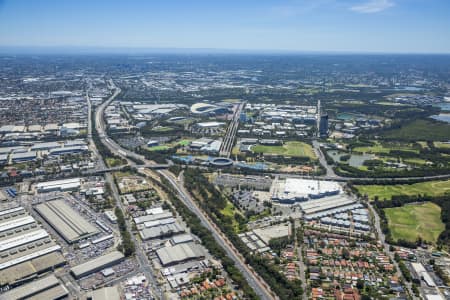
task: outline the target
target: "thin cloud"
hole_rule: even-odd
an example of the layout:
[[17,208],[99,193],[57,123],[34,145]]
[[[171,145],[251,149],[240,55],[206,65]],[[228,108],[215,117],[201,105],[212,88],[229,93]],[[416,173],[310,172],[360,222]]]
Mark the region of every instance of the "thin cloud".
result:
[[283,5],[283,4],[272,7],[271,10],[274,15],[282,17],[293,17],[302,15],[310,13],[315,10],[319,9],[323,7],[334,5],[336,0],[295,0],[293,1],[289,1]]
[[385,10],[395,5],[391,0],[370,0],[366,2],[361,4],[350,7],[350,10],[360,13],[377,13]]

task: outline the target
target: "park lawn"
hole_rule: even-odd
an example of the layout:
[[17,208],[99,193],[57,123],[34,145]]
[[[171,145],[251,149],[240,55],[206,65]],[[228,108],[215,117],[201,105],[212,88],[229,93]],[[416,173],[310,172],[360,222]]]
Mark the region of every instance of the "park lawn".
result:
[[122,159],[114,157],[109,157],[105,158],[107,166],[110,167],[116,167],[122,165],[123,165],[123,163]]
[[313,150],[312,146],[306,143],[297,141],[289,141],[284,144],[280,146],[274,146],[258,145],[252,146],[251,150],[255,153],[273,154],[294,157],[308,157],[313,160],[317,159],[317,158]]
[[417,153],[419,153],[419,151],[420,150],[409,147],[406,145],[401,145],[395,146],[397,145],[386,145],[386,146],[379,143],[375,144],[377,145],[371,146],[361,147],[357,147],[353,149],[354,152],[379,154],[381,153],[385,154],[389,154],[390,151],[395,150],[407,151]]
[[450,147],[450,142],[434,142],[434,146],[437,148],[445,148],[449,149]]
[[427,202],[422,204],[416,204],[401,206],[403,207],[389,208],[385,209],[386,216],[388,220],[388,224],[393,240],[403,239],[411,242],[415,242],[419,236],[424,240],[435,243],[437,240],[439,235],[445,228],[445,226],[441,220],[441,208],[437,205],[431,202]]
[[231,202],[227,202],[227,206],[223,209],[222,208],[221,213],[225,216],[229,216],[232,221],[233,228],[236,233],[240,232],[239,231],[239,224],[236,220],[234,215],[237,211],[238,214],[239,212],[234,206]]
[[238,155],[240,153],[239,149],[239,145],[238,147],[237,145],[233,147],[231,153],[233,155]]
[[183,139],[179,141],[178,144],[182,146],[186,146],[190,144],[191,140],[192,139]]
[[406,158],[408,159],[403,159],[403,162],[407,164],[419,165],[423,165],[427,164],[428,161],[420,158]]
[[392,140],[401,141],[415,141],[419,140],[442,141],[450,141],[450,125],[445,123],[433,120],[425,119],[418,119],[402,126],[401,128],[396,129],[388,130],[382,133],[382,137]]
[[148,147],[147,149],[150,151],[161,151],[170,149],[172,147],[170,147],[166,145],[157,145],[159,146]]
[[450,192],[450,180],[446,180],[442,181],[432,181],[409,184],[387,185],[357,185],[355,186],[359,192],[359,193],[363,195],[367,194],[370,200],[373,200],[377,195],[380,201],[384,199],[390,200],[393,195],[404,195],[411,196],[421,194],[421,195],[425,194],[431,196],[440,196]]

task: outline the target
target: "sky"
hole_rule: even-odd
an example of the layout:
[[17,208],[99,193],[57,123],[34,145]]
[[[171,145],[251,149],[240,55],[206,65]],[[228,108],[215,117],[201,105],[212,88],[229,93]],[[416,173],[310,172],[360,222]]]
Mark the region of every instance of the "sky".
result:
[[72,0],[0,0],[0,48],[47,48],[76,49],[80,48],[157,49],[220,49],[256,51],[342,52],[423,53],[450,53],[450,0],[222,0]]

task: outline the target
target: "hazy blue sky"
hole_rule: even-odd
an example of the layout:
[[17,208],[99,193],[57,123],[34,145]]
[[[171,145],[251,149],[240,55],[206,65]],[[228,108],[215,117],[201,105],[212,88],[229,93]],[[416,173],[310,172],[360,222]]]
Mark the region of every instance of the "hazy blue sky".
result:
[[0,0],[0,47],[11,46],[69,46],[86,47],[207,48],[263,50],[382,52],[440,52],[450,53],[450,0],[251,0],[159,0],[130,0],[126,1],[104,0],[27,0]]

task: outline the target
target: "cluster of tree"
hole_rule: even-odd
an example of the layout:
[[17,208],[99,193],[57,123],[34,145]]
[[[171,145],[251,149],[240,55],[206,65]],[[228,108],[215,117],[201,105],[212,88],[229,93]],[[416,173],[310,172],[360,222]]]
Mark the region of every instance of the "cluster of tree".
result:
[[117,218],[117,221],[122,241],[120,245],[118,246],[118,250],[122,252],[125,256],[130,256],[134,254],[135,252],[135,245],[128,230],[127,229],[125,218],[122,211],[119,207],[115,207],[114,211]]
[[148,151],[141,148],[136,148],[136,152],[144,156],[147,160],[151,160],[161,164],[163,164],[167,163],[167,159],[171,156],[176,154],[176,148],[172,148],[164,150],[152,151]]
[[272,260],[256,255],[250,255],[245,259],[265,281],[267,283],[280,299],[302,299],[303,290],[301,280],[294,280],[290,281],[284,276],[283,271],[277,265],[273,264]]
[[289,245],[293,244],[293,237],[291,236],[285,236],[287,237],[282,237],[274,238],[269,241],[269,247],[278,254],[279,257],[281,252],[281,251],[287,247]]
[[247,263],[251,265],[258,273],[270,286],[272,291],[281,299],[301,299],[303,293],[300,281],[288,281],[284,275],[280,271],[277,265],[274,264],[274,261],[265,259],[258,255],[254,255],[250,253],[246,245],[243,243],[234,230],[232,217],[225,215],[221,212],[226,205],[228,201],[222,193],[211,183],[208,180],[203,174],[194,169],[189,168],[184,171],[185,186],[190,192],[213,221],[229,239],[240,253],[245,257]]
[[407,282],[411,282],[413,278],[409,270],[406,266],[404,262],[400,259],[399,255],[396,253],[394,258],[398,264],[399,268],[403,275],[403,276]]
[[335,163],[334,159],[329,155],[327,149],[324,147],[320,147],[320,149],[323,154],[328,165],[334,165]]
[[179,175],[183,169],[183,167],[179,165],[174,165],[176,164],[169,166],[168,170],[177,176],[179,176]]
[[351,177],[368,178],[392,178],[415,177],[432,176],[445,175],[450,173],[450,168],[446,166],[431,166],[425,165],[420,168],[408,169],[398,169],[391,171],[382,167],[373,168],[370,172],[353,167],[346,164],[338,163],[338,167],[334,169],[337,175],[345,177],[353,176]]

